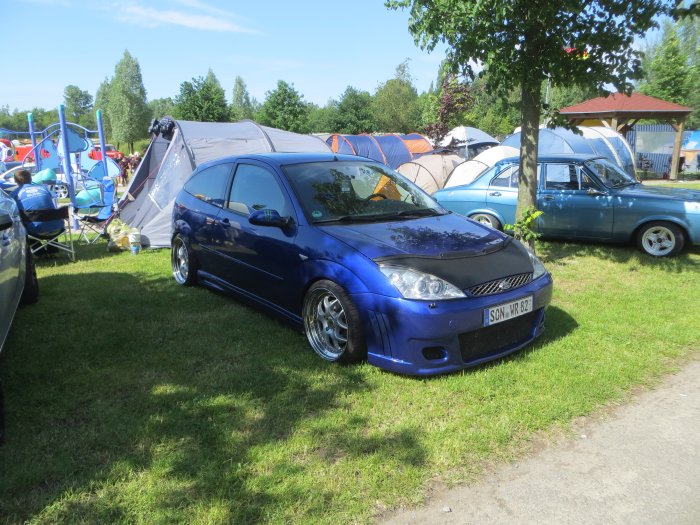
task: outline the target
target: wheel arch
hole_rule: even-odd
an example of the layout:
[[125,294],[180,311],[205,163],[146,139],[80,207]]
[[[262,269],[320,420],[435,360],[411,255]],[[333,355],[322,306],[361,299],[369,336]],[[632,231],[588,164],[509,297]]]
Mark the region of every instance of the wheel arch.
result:
[[686,223],[675,217],[665,216],[648,216],[638,221],[628,239],[628,241],[634,243],[638,237],[641,229],[652,222],[668,222],[680,228],[685,240],[689,243],[693,242],[697,242],[697,240],[691,239],[689,229]]

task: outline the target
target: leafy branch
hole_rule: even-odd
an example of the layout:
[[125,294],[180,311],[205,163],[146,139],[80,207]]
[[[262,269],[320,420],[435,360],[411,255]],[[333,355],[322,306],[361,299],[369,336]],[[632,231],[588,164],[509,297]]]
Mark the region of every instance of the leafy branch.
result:
[[533,229],[534,223],[543,213],[542,211],[538,210],[533,206],[529,206],[522,214],[520,218],[515,221],[515,224],[506,224],[504,227],[505,230],[512,230],[515,238],[526,243],[531,246],[533,245],[535,240],[541,236],[541,234]]

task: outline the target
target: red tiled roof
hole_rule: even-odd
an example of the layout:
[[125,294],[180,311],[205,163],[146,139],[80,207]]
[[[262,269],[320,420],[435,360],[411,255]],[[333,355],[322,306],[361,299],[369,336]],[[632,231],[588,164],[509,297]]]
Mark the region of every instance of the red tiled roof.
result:
[[656,98],[633,92],[630,96],[620,93],[614,93],[607,97],[600,97],[593,99],[574,105],[560,109],[560,114],[591,113],[624,113],[671,112],[690,113],[692,108],[669,102]]

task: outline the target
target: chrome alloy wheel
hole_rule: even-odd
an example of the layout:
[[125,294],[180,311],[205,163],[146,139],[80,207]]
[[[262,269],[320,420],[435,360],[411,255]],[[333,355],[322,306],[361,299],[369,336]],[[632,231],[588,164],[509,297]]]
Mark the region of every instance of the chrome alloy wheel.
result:
[[676,235],[668,228],[661,225],[657,225],[646,230],[642,235],[641,242],[644,249],[648,254],[659,257],[665,256],[673,250],[676,244]]
[[171,258],[172,266],[172,272],[175,279],[178,284],[185,284],[188,282],[190,269],[188,249],[185,244],[181,239],[177,238],[174,242]]
[[345,310],[339,299],[329,290],[325,288],[317,288],[305,300],[303,315],[305,331],[310,344],[316,353],[328,361],[337,361],[343,354],[347,348],[349,333],[348,324]]

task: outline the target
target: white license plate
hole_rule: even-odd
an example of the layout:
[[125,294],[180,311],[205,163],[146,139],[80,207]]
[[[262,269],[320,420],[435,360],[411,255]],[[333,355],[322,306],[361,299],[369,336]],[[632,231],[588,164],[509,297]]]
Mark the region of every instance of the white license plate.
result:
[[533,296],[528,296],[506,303],[484,309],[484,326],[488,326],[502,322],[528,313],[533,310]]

